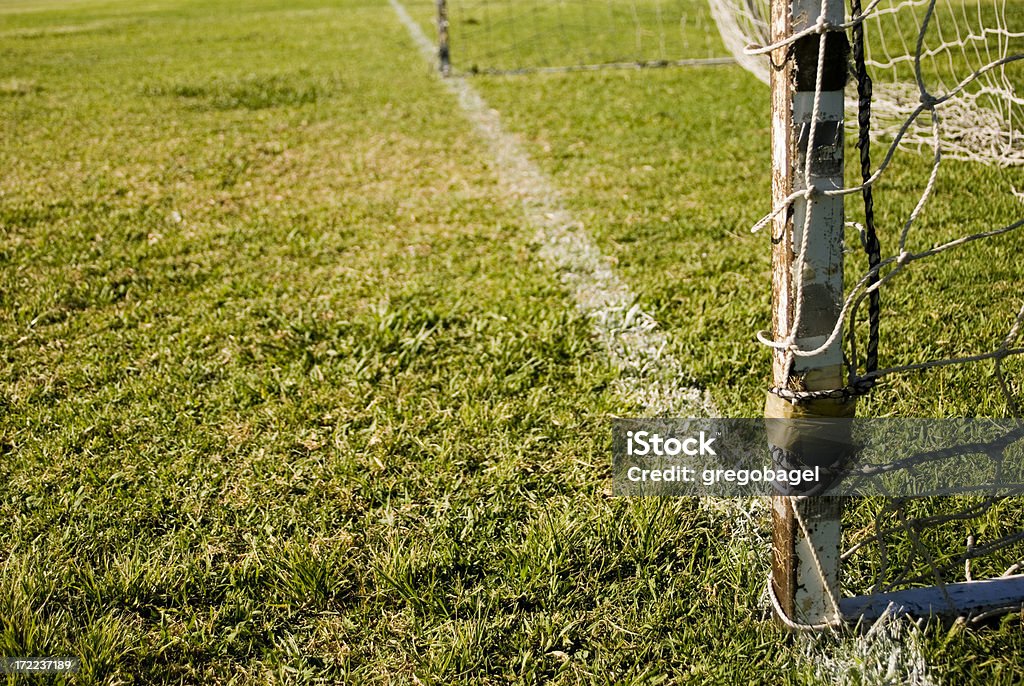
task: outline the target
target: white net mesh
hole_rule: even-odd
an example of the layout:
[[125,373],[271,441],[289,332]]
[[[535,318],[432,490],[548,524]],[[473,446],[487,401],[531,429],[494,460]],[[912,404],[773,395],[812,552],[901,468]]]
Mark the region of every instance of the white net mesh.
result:
[[[721,48],[707,4],[702,1],[685,0],[449,0],[447,4],[452,69],[456,73],[498,74],[597,69],[612,67],[650,67],[697,63],[730,63],[734,61]],[[415,0],[409,4],[412,9],[428,0]]]
[[[1024,49],[1024,4],[1017,0],[880,0],[865,5],[866,60],[874,81],[875,135],[893,137],[909,122],[901,140],[904,146],[930,148],[935,135],[928,121],[918,116],[923,100],[935,99],[942,121],[940,131],[944,154],[951,158],[976,160],[999,165],[1024,164],[1024,98],[1020,94],[1020,78],[1012,73],[1012,59]],[[767,84],[769,64],[750,47],[768,45],[768,0],[710,0],[711,10],[726,46],[741,64]]]

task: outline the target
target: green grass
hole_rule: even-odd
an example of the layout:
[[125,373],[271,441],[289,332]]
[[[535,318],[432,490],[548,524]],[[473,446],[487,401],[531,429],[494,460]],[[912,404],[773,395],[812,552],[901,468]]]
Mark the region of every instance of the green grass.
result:
[[[81,2],[49,4],[0,1],[0,347],[0,617],[0,655],[76,655],[84,668],[70,683],[810,683],[814,672],[768,619],[761,598],[767,562],[736,530],[738,523],[686,501],[625,501],[608,496],[608,416],[636,413],[608,390],[615,374],[557,278],[539,265],[516,199],[504,196],[486,152],[383,2]],[[764,90],[737,68],[473,81],[547,172],[629,285],[662,323],[691,383],[709,390],[727,416],[758,414],[769,358],[752,336],[768,322],[768,240],[746,230],[767,207]],[[1012,304],[1014,238],[1003,238],[915,277],[888,302],[887,362],[917,357],[926,337],[935,352],[991,344]],[[992,630],[929,634],[929,660],[952,679],[1018,682],[1023,669],[1019,619]],[[892,384],[867,403],[867,413],[919,416],[1003,412],[995,394],[964,391],[987,383],[984,369],[933,373]],[[938,205],[925,241],[966,230],[977,217],[1013,214],[1015,201],[992,203],[980,193]],[[909,155],[887,184],[886,233],[923,178],[924,161]],[[959,164],[943,182],[945,190],[1004,184],[1003,173]],[[937,341],[934,314],[961,324]],[[963,311],[975,297],[992,308]]]

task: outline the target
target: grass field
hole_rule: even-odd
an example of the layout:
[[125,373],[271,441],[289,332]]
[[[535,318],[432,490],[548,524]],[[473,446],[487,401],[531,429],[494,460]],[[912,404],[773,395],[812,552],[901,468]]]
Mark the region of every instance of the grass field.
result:
[[[609,496],[608,417],[640,411],[612,391],[616,374],[557,275],[543,265],[517,199],[504,191],[492,159],[383,0],[0,2],[0,455],[0,655],[74,655],[83,663],[72,683],[766,683],[858,682],[857,661],[840,677],[822,674],[820,660],[773,625],[762,596],[768,560],[741,520],[687,500],[626,501]],[[548,175],[620,275],[661,324],[691,386],[708,390],[725,417],[760,414],[770,359],[753,334],[768,325],[769,242],[746,231],[768,208],[767,93],[739,67],[476,79],[474,84]],[[1019,237],[1006,236],[913,272],[887,301],[885,365],[996,345],[1019,304]],[[930,627],[920,637],[932,674],[948,683],[1018,683],[1024,679],[1024,637],[1019,616],[982,630]],[[863,413],[883,416],[962,416],[1006,413],[987,366],[898,378],[867,400]],[[1020,214],[1020,202],[1004,190],[1021,172],[951,164],[917,239],[924,245]],[[883,225],[911,209],[927,177],[927,159],[901,153],[899,168],[879,190]]]

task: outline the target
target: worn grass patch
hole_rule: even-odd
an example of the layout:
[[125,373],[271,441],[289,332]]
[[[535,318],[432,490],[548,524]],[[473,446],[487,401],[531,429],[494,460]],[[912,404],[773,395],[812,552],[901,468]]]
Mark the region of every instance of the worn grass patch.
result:
[[147,95],[178,98],[197,109],[230,110],[236,109],[257,110],[274,107],[316,104],[319,98],[327,96],[334,91],[332,87],[307,83],[299,88],[293,84],[309,80],[299,75],[263,75],[249,74],[240,77],[214,79],[198,83],[185,83],[168,86],[153,86],[145,90]]
[[[515,199],[502,197],[486,156],[403,37],[388,7],[352,2],[338,7],[168,3],[149,8],[128,33],[53,34],[4,44],[13,69],[46,88],[28,97],[4,99],[0,221],[3,225],[0,326],[5,361],[0,378],[0,517],[0,653],[75,656],[84,661],[75,683],[477,682],[635,680],[759,674],[789,679],[787,655],[770,651],[759,606],[761,563],[737,568],[726,520],[701,514],[685,503],[625,503],[607,497],[606,415],[635,412],[607,393],[614,374],[557,280],[538,266]],[[69,25],[132,13],[124,6],[82,5],[2,16],[9,29]],[[742,655],[764,656],[756,672]],[[231,51],[193,49],[207,41]]]

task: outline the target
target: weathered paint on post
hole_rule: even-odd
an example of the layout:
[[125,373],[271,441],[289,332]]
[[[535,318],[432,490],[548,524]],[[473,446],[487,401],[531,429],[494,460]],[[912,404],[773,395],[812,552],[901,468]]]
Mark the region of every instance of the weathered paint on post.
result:
[[[797,191],[839,189],[843,183],[843,126],[846,61],[844,33],[829,32],[827,38],[817,117],[812,122],[821,35],[815,33],[771,52],[772,142],[772,192],[774,208],[784,203]],[[787,340],[795,330],[794,343],[802,350],[818,349],[832,335],[843,297],[843,244],[844,218],[842,198],[814,194],[809,198],[800,197],[774,219],[772,229],[773,259],[773,330],[775,340]],[[841,501],[837,498],[795,499],[786,495],[773,498],[773,591],[789,621],[805,625],[834,624],[841,618],[830,597],[838,586]],[[773,353],[773,386],[798,392],[842,388],[841,336],[826,349],[812,357],[792,357],[779,349]],[[842,0],[773,0],[771,7],[771,42],[779,44],[795,33],[815,24],[824,10],[828,23],[843,23],[845,12]],[[804,416],[834,415],[834,401],[804,400],[793,414]],[[774,397],[767,403],[766,416],[778,417],[790,414],[787,401]]]

